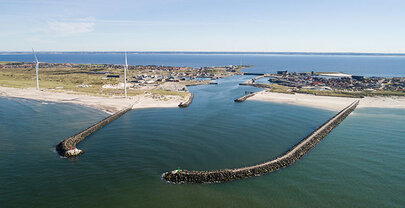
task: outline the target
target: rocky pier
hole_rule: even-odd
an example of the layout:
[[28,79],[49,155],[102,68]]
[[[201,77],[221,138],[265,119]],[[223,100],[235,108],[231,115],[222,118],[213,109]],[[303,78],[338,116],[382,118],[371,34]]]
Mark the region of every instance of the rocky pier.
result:
[[187,100],[188,101],[182,102],[177,106],[181,108],[185,108],[187,107],[192,103],[194,96],[194,95],[195,94],[191,93]]
[[60,155],[66,157],[70,157],[77,156],[83,153],[83,151],[79,149],[76,148],[76,145],[83,140],[88,136],[110,123],[124,114],[132,109],[132,105],[128,107],[119,111],[96,123],[84,130],[66,139],[59,143],[56,147],[56,149]]
[[256,94],[255,92],[251,92],[241,97],[234,100],[234,102],[244,102],[247,98],[251,97]]
[[279,170],[279,169],[287,167],[300,159],[313,148],[351,113],[358,105],[359,101],[355,101],[327,121],[306,137],[304,138],[297,144],[291,148],[284,154],[272,160],[259,164],[242,168],[205,171],[176,170],[168,172],[162,174],[162,179],[172,183],[180,184],[181,183],[219,183],[257,176]]

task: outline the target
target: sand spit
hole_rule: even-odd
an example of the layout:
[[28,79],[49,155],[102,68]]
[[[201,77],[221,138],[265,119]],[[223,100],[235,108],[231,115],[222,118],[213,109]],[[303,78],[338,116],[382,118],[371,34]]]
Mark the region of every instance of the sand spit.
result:
[[129,97],[127,98],[115,96],[111,97],[93,96],[78,94],[73,94],[65,92],[55,92],[44,90],[37,90],[34,88],[18,88],[0,87],[0,96],[20,98],[31,99],[45,101],[68,103],[78,104],[94,108],[111,113],[116,112],[130,105],[133,105],[133,109],[146,108],[155,108],[178,107],[179,103],[183,102],[186,100],[178,96],[167,96],[158,98],[148,95],[144,95]]
[[[293,94],[278,93],[272,92],[262,91],[247,99],[252,100],[266,101],[278,103],[284,103],[304,106],[324,109],[328,110],[337,111],[343,108],[356,100],[360,98],[331,97],[332,96],[319,96],[307,94],[301,94],[297,93]],[[405,109],[405,97],[400,97],[393,96],[389,97],[367,97],[360,99],[360,104],[359,104],[357,108],[396,108]]]

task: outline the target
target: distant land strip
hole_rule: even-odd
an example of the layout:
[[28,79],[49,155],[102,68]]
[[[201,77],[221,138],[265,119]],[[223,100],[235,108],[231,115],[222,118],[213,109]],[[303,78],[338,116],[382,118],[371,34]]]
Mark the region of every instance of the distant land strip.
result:
[[307,153],[347,117],[356,108],[359,103],[358,99],[331,118],[294,146],[284,154],[272,160],[257,165],[234,169],[229,169],[206,171],[198,171],[180,170],[180,169],[168,172],[162,174],[162,179],[168,182],[179,184],[184,183],[219,183],[257,176],[275,171],[293,164]]
[[[191,51],[127,51],[130,55],[131,53],[140,54],[213,54],[211,55],[220,54],[241,55],[245,54],[252,55],[263,55],[267,54],[272,55],[340,55],[363,56],[405,56],[405,53],[372,53],[350,52],[231,52],[223,51],[213,52],[205,51],[207,52]],[[41,54],[109,54],[113,53],[122,54],[125,52],[123,51],[40,51]],[[0,51],[0,55],[13,54],[31,54],[31,51]]]

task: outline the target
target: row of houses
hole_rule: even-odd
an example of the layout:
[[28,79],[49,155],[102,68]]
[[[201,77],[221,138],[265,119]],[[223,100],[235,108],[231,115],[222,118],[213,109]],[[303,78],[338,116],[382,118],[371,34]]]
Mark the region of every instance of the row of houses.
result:
[[287,73],[287,71],[278,71],[276,76],[269,79],[270,82],[279,84],[285,86],[301,88],[306,88],[326,90],[349,90],[353,91],[374,90],[404,91],[405,87],[405,78],[403,77],[386,78],[382,77],[374,77],[366,78],[362,76],[343,77],[335,78],[331,78],[320,76],[313,76],[314,72],[308,73]]

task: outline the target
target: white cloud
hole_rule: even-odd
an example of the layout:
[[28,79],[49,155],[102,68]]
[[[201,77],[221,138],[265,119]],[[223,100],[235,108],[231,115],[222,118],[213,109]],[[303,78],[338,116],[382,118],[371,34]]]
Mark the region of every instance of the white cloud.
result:
[[70,36],[83,33],[88,33],[93,31],[94,30],[94,26],[95,24],[93,19],[87,19],[87,20],[71,22],[67,22],[53,21],[48,22],[48,27],[50,31],[54,32],[59,35],[64,36]]

